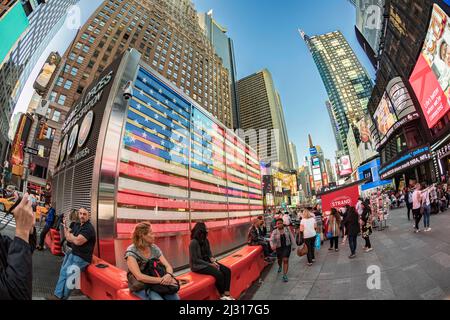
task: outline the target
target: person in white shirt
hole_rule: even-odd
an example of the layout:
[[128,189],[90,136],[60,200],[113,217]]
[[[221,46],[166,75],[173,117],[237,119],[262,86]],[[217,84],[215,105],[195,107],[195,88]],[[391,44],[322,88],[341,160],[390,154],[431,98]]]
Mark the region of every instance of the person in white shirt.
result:
[[413,216],[415,220],[415,231],[413,231],[417,233],[420,231],[419,228],[419,223],[422,217],[421,209],[422,203],[421,188],[421,184],[417,183],[415,187],[415,189],[412,196],[412,200],[413,206],[412,205],[413,211]]
[[302,218],[300,226],[300,232],[303,232],[303,237],[308,249],[307,258],[308,264],[306,265],[311,266],[314,261],[315,263],[315,255],[314,250],[316,234],[317,224],[314,215],[312,215],[310,211],[305,209],[303,212]]
[[283,216],[282,218],[283,220],[284,225],[286,226],[290,226],[291,224],[291,219],[289,213],[286,211]]

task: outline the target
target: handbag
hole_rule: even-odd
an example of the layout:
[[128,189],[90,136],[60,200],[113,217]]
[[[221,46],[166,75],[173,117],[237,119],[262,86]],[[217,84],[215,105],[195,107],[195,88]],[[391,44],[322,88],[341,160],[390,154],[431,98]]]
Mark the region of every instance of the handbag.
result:
[[308,246],[307,248],[306,244],[304,244],[298,247],[297,248],[297,255],[300,257],[306,255],[308,252]]
[[316,249],[320,249],[321,245],[321,241],[320,234],[316,234],[315,241],[315,247]]
[[333,232],[329,231],[326,233],[327,240],[328,239],[334,238],[333,237]]
[[[164,265],[162,264],[160,260],[156,258],[151,258],[147,263],[144,269],[144,273],[149,276],[161,278],[167,274],[168,274]],[[169,274],[175,281],[175,284],[168,285],[156,284],[146,284],[146,291],[151,290],[161,295],[174,294],[178,292],[180,288],[180,284],[178,280],[171,274]]]

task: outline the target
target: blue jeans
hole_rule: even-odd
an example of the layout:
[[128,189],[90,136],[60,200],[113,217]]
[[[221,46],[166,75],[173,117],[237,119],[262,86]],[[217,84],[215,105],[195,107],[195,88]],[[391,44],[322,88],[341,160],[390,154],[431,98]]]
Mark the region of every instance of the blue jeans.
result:
[[140,291],[132,293],[144,300],[180,300],[178,294],[171,294],[162,296],[156,292],[155,292],[151,290],[142,290]]
[[431,209],[430,205],[424,205],[424,214],[423,212],[424,220],[424,228],[428,228],[430,225],[430,215]]
[[[72,254],[69,254],[65,256],[63,263],[61,267],[59,278],[54,292],[54,295],[61,299],[69,299],[70,294],[73,289],[68,288],[67,284],[69,284],[68,279],[71,275],[75,273],[75,270],[68,270],[69,267],[76,266],[80,269],[80,272],[84,270],[90,263],[89,263],[81,258]],[[68,271],[72,271],[72,273],[68,273]],[[72,283],[71,287],[74,287]],[[74,280],[76,279],[71,279]]]

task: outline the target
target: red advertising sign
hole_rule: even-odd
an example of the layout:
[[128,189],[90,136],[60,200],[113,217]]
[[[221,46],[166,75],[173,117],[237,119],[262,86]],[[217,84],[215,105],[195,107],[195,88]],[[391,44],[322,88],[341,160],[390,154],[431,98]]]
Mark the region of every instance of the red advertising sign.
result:
[[437,123],[450,109],[450,104],[449,100],[450,92],[450,28],[448,24],[449,18],[445,12],[436,4],[434,6],[431,20],[425,43],[416,65],[410,78],[410,82],[420,103],[429,128],[434,127]]
[[323,212],[330,211],[333,207],[337,209],[344,207],[347,205],[353,206],[357,203],[359,195],[359,188],[357,183],[348,187],[335,190],[331,192],[321,195],[322,207]]

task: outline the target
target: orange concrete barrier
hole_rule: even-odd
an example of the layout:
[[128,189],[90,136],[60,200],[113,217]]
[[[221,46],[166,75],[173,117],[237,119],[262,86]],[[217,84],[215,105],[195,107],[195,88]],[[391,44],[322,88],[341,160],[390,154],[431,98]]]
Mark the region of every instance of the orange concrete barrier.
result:
[[59,231],[55,229],[50,229],[45,238],[45,243],[46,245],[50,250],[53,255],[57,255],[62,256],[63,254],[60,241],[61,243],[60,235]]

